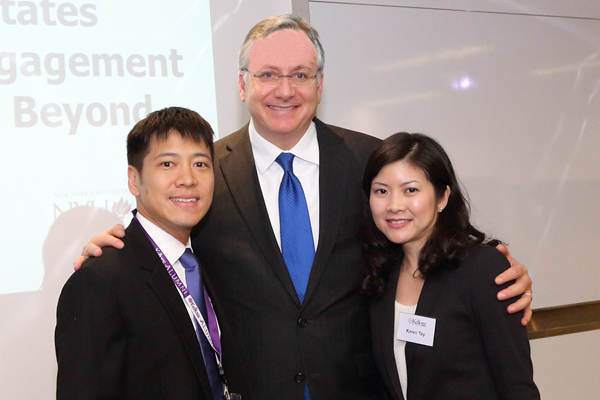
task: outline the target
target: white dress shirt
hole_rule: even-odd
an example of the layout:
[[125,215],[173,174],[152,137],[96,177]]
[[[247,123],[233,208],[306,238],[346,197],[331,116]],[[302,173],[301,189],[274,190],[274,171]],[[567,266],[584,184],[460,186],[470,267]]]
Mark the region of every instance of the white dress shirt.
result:
[[281,249],[281,245],[278,198],[280,185],[285,171],[275,160],[282,152],[288,152],[294,154],[293,167],[294,175],[298,178],[302,186],[307,203],[315,250],[318,244],[319,232],[319,150],[316,127],[313,121],[298,143],[288,151],[284,151],[268,141],[258,134],[251,120],[249,128],[251,145],[261,189],[273,231]]
[[[154,241],[161,250],[166,258],[173,267],[182,283],[187,286],[185,270],[179,259],[187,247],[191,249],[191,243],[189,237],[187,245],[183,245],[180,241],[154,224],[138,212],[136,217],[148,234]],[[191,310],[185,302],[183,296],[178,288],[177,290],[184,304],[195,330],[198,326],[195,322],[195,318]]]

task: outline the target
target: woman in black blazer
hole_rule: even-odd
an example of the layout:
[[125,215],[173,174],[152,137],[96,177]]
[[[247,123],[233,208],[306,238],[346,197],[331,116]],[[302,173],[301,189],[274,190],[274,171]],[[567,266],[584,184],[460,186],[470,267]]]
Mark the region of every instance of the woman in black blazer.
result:
[[369,208],[366,212],[366,225],[362,239],[366,252],[367,275],[363,283],[363,290],[372,301],[370,308],[374,354],[389,397],[398,400],[465,399],[540,399],[534,380],[526,329],[520,323],[521,313],[510,315],[505,311],[507,304],[496,300],[497,289],[493,278],[509,267],[508,260],[494,248],[484,243],[485,235],[470,224],[468,203],[463,196],[451,163],[443,148],[431,138],[418,134],[399,133],[385,140],[370,157],[363,176],[363,189],[368,199]]

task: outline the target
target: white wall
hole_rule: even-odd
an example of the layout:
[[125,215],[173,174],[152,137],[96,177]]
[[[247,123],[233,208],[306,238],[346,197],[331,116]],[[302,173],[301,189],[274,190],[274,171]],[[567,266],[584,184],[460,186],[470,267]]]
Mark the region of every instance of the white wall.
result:
[[[428,1],[419,3],[419,8],[410,7],[411,1],[395,0],[396,7],[329,2],[310,2],[311,23],[319,29],[326,51],[325,84],[319,115],[325,121],[383,137],[399,131],[424,132],[438,139],[449,153],[471,197],[475,219],[480,227],[510,244],[515,256],[528,267],[536,282],[535,307],[542,307],[598,300],[597,283],[600,279],[600,269],[595,268],[600,257],[600,216],[595,202],[600,192],[600,2],[589,3],[585,13],[578,6],[572,14],[554,14],[565,8],[537,2],[542,9],[531,10],[531,2]],[[464,11],[424,8],[428,5],[441,6],[457,3]],[[583,13],[587,18],[571,17]],[[530,4],[529,10],[518,4]]]
[[597,400],[600,392],[600,384],[598,378],[598,372],[600,368],[600,330],[592,331],[540,339],[531,341],[532,358],[534,362],[534,378],[544,400],[562,400],[566,399],[589,400]]

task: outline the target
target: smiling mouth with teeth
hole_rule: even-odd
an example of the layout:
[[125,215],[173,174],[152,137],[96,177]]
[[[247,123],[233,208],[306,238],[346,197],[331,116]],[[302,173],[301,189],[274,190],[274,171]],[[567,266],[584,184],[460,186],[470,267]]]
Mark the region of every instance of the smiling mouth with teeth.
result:
[[295,106],[283,107],[271,106],[267,106],[271,109],[280,111],[291,110],[297,107]]
[[170,198],[170,200],[177,202],[194,202],[199,200],[196,198],[182,199],[184,198]]

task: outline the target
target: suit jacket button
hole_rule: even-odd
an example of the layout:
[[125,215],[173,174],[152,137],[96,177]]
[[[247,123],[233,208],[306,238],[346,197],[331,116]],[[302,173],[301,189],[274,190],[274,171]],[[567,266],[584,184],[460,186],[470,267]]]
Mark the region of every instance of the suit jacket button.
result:
[[296,383],[303,383],[305,380],[305,378],[304,374],[300,372],[301,373],[297,373],[294,378]]
[[308,323],[307,319],[303,318],[300,318],[298,321],[298,326],[302,328],[306,327],[308,324]]

